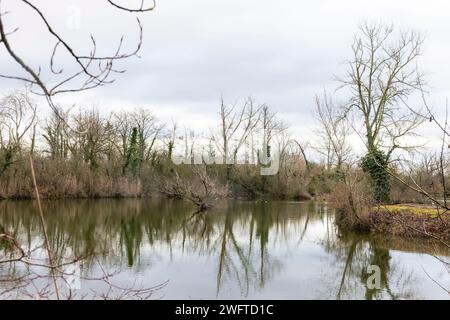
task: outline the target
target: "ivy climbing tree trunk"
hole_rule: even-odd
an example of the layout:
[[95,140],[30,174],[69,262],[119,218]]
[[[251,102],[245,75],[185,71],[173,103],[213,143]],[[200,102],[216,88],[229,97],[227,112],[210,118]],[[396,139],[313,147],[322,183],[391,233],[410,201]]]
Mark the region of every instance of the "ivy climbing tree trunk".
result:
[[369,175],[371,179],[374,200],[377,203],[389,202],[390,188],[390,177],[388,171],[388,165],[389,163],[387,155],[381,150],[374,149],[368,152],[366,156],[362,159],[361,164],[363,171]]
[[139,157],[138,142],[138,131],[136,127],[133,127],[130,139],[129,145],[126,156],[126,161],[124,167],[124,172],[129,171],[134,175],[136,174],[140,166],[141,160]]
[[367,151],[361,163],[362,169],[370,175],[376,201],[388,201],[390,188],[388,165],[393,152],[398,149],[406,149],[410,150],[416,146],[408,144],[416,134],[416,128],[425,120],[410,110],[406,103],[408,97],[423,86],[422,73],[418,70],[417,63],[418,58],[421,54],[423,39],[421,35],[412,31],[399,33],[395,39],[392,25],[372,24],[366,22],[361,26],[352,46],[353,56],[348,62],[349,69],[346,78],[341,80],[342,86],[350,90],[351,98],[343,109],[343,116],[347,117],[351,112],[355,115],[355,119],[360,119],[361,129],[354,124],[354,128],[366,145]]

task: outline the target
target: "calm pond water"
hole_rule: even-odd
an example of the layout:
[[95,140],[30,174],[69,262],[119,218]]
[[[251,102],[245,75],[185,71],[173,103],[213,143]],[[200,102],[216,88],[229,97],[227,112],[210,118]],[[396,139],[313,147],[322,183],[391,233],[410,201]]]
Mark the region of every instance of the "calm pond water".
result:
[[[176,299],[408,299],[449,299],[449,295],[434,282],[450,288],[450,274],[435,256],[448,260],[450,256],[449,250],[431,241],[394,238],[343,232],[335,224],[334,213],[324,204],[313,202],[295,202],[231,201],[221,204],[216,210],[203,214],[193,215],[194,207],[184,201],[154,200],[60,200],[43,202],[51,246],[60,255],[92,255],[81,264],[82,277],[97,277],[102,271],[115,273],[114,282],[121,286],[140,285],[148,288],[168,281],[165,286],[153,294],[151,298]],[[0,205],[0,227],[15,233],[23,244],[31,248],[42,241],[37,213],[33,201],[2,201]],[[382,287],[373,289],[369,286],[367,268],[372,265],[379,266]],[[101,285],[91,280],[81,280],[81,291],[102,290]],[[4,264],[0,269],[0,276],[16,271]]]

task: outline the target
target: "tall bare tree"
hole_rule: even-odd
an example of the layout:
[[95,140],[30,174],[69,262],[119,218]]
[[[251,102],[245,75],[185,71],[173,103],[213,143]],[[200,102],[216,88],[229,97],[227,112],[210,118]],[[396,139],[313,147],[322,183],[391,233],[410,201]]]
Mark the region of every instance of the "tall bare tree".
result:
[[261,108],[261,124],[262,138],[263,150],[267,151],[267,156],[270,157],[271,153],[271,145],[272,141],[275,137],[279,135],[287,129],[287,126],[281,121],[277,118],[277,114],[271,111],[268,105],[264,104]]
[[102,118],[97,110],[92,109],[87,111],[81,112],[76,116],[73,117],[75,131],[71,136],[69,147],[73,155],[77,158],[81,159],[86,163],[88,163],[91,167],[96,168],[100,160],[105,159],[108,142],[108,132],[105,120]]
[[362,123],[362,132],[356,127],[356,131],[367,145],[367,154],[362,163],[364,170],[370,173],[374,188],[375,197],[379,202],[388,199],[390,185],[387,172],[387,166],[394,151],[398,149],[410,149],[417,146],[408,144],[408,138],[415,136],[417,127],[423,122],[423,118],[413,113],[405,106],[405,102],[414,92],[418,92],[424,83],[423,75],[419,70],[417,64],[422,51],[423,37],[418,33],[413,31],[401,32],[395,37],[393,26],[380,23],[373,23],[365,22],[361,26],[352,46],[353,58],[347,62],[349,67],[346,78],[341,81],[342,86],[350,90],[351,99],[344,109],[344,116],[352,112]]
[[[23,139],[32,131],[36,124],[37,118],[36,110],[38,105],[31,99],[28,91],[16,91],[3,97],[0,102],[0,127],[3,127],[3,134],[7,135],[7,139],[9,146],[20,151],[23,145]],[[30,139],[34,140],[33,135]],[[0,139],[4,142],[4,138]]]
[[58,109],[58,114],[54,113],[52,115],[46,122],[43,129],[43,137],[46,143],[47,147],[45,151],[49,153],[54,160],[56,158],[65,159],[68,157],[69,153],[68,143],[69,136],[68,136],[70,128],[67,124],[68,122],[68,112],[64,112],[61,107],[57,107]]
[[394,39],[393,26],[380,23],[366,23],[362,24],[352,46],[353,58],[348,61],[349,69],[346,79],[341,80],[343,87],[349,88],[352,96],[346,108],[346,112],[354,111],[363,120],[365,141],[369,151],[382,147],[386,147],[388,156],[397,148],[407,148],[400,140],[410,135],[414,135],[414,131],[423,120],[404,107],[404,101],[424,84],[423,75],[419,70],[417,66],[418,59],[422,52],[423,36],[413,31],[401,32],[398,39]]
[[110,136],[110,140],[111,139],[121,157],[123,162],[125,162],[127,152],[133,126],[133,121],[132,117],[130,113],[125,111],[121,112],[113,113],[112,116],[112,124],[114,128],[115,135]]
[[[236,102],[233,106],[227,106],[222,97],[219,115],[220,117],[220,127],[218,135],[213,137],[215,143],[226,164],[236,163],[239,151],[245,144],[247,140],[260,121],[261,113],[260,113],[262,106],[256,105],[252,98],[247,98],[239,110]],[[230,179],[231,170],[231,166],[227,165],[227,179]]]
[[157,140],[160,136],[165,126],[154,116],[150,110],[142,108],[137,108],[132,114],[133,126],[137,128],[138,142],[138,150],[139,156],[143,161],[147,161],[150,159],[151,155],[154,150],[155,144]]

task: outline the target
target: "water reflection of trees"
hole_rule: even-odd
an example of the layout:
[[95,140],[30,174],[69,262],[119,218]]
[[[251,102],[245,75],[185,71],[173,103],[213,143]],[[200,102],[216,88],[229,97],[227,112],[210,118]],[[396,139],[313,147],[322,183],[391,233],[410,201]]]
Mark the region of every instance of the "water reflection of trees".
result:
[[[352,239],[349,246],[338,288],[336,296],[337,299],[355,297],[355,296],[369,300],[380,299],[389,299],[414,298],[414,290],[410,286],[413,273],[405,274],[403,270],[399,270],[400,266],[393,263],[389,250],[377,247],[373,243],[367,242],[361,239]],[[380,288],[375,288],[369,285],[369,278],[373,273],[368,272],[370,266],[377,266],[380,271]],[[357,294],[358,288],[362,288],[363,297]],[[391,287],[391,282],[395,283],[395,291]],[[350,286],[353,279],[355,287]]]
[[[166,248],[170,253],[174,247],[190,254],[207,255],[217,257],[217,293],[219,293],[223,284],[229,282],[239,285],[242,295],[246,296],[251,288],[263,287],[276,271],[282,267],[282,263],[270,255],[269,245],[280,245],[302,233],[303,229],[309,223],[302,221],[314,215],[310,206],[277,202],[232,202],[214,212],[192,215],[193,210],[189,204],[179,201],[125,200],[100,200],[96,201],[82,200],[48,201],[44,203],[50,244],[57,256],[97,256],[106,267],[124,266],[140,268],[139,258],[144,247],[151,252],[153,248]],[[1,224],[31,249],[33,244],[40,241],[40,235],[37,217],[32,202],[0,202]],[[88,258],[83,267],[88,270],[91,262]]]
[[[326,286],[334,294],[330,298],[363,298],[368,299],[413,297],[412,288],[408,288],[410,278],[392,258],[388,247],[397,242],[389,241],[389,246],[371,237],[342,232],[335,226],[333,213],[328,211],[325,205],[311,202],[302,204],[285,202],[229,202],[213,212],[197,214],[191,205],[182,201],[137,200],[85,200],[49,201],[44,203],[51,247],[57,256],[93,256],[106,267],[114,269],[125,267],[139,270],[157,262],[158,252],[165,252],[213,257],[216,270],[216,292],[218,296],[225,285],[238,286],[243,297],[253,291],[262,288],[286,266],[276,255],[290,246],[299,247],[305,239],[316,241],[321,238],[319,245],[333,261],[323,264]],[[30,249],[41,240],[38,219],[32,202],[0,202],[0,226],[13,234]],[[381,289],[371,289],[367,287],[367,269],[368,265],[378,265],[381,271]],[[94,259],[87,259],[82,266],[85,274],[95,270]],[[14,272],[3,266],[0,272]],[[0,247],[1,252],[7,253],[8,248]],[[145,255],[146,263],[141,263],[140,258]]]
[[[338,299],[364,299],[368,300],[381,299],[411,299],[415,297],[414,278],[414,274],[403,269],[401,265],[392,258],[390,250],[385,247],[375,238],[368,235],[351,233],[344,231],[338,230],[335,234],[327,236],[323,242],[326,252],[331,254],[333,269],[325,271],[324,281],[326,282],[325,286],[329,293],[327,298]],[[380,273],[380,287],[374,288],[369,285],[369,277],[374,273],[368,271],[370,266],[378,266]],[[406,240],[397,239],[391,239],[401,246]]]

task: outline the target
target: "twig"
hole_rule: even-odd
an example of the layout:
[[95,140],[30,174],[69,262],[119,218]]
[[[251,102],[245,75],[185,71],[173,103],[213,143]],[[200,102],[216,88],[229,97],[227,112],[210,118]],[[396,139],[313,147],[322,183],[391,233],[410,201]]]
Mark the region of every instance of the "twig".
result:
[[46,225],[41,204],[39,192],[37,185],[36,180],[34,165],[33,159],[31,153],[29,157],[30,161],[30,165],[32,177],[33,186],[34,186],[37,204],[40,218],[40,221],[44,236],[44,240],[48,256],[50,267],[51,265],[51,272],[56,296],[58,300],[60,300],[60,296],[58,287],[56,279],[55,271],[53,267],[53,262],[51,249],[49,243]]

